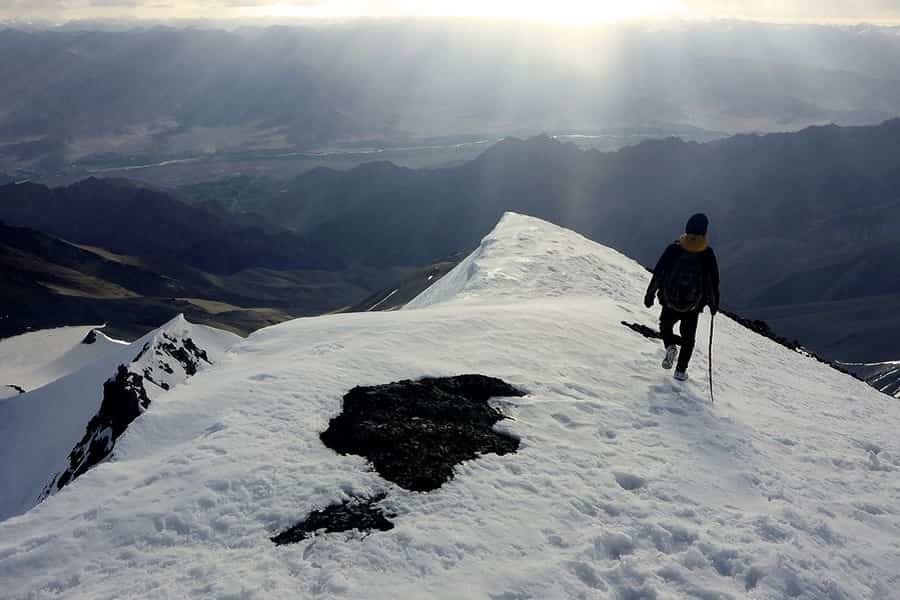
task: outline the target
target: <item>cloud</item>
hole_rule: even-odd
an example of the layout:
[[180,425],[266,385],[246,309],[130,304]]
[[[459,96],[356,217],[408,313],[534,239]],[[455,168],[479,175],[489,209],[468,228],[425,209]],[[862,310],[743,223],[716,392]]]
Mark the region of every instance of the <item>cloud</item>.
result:
[[[627,4],[668,7],[658,12],[701,18],[741,18],[782,21],[900,21],[900,0],[637,0],[627,3],[610,0],[252,0],[102,0],[0,0],[0,15],[27,18],[31,17],[90,18],[113,15],[187,17],[263,16],[267,14],[302,16],[362,16],[399,15],[416,16],[442,14],[459,15],[527,16],[571,12],[573,7],[581,7],[581,11],[602,16],[607,5],[610,13],[631,14],[620,7]],[[653,14],[652,9],[633,14]]]
[[726,17],[742,17],[775,20],[789,20],[794,19],[806,21],[855,20],[877,19],[888,20],[900,20],[900,0],[757,0],[753,1],[739,0],[682,0],[690,12],[717,18]]

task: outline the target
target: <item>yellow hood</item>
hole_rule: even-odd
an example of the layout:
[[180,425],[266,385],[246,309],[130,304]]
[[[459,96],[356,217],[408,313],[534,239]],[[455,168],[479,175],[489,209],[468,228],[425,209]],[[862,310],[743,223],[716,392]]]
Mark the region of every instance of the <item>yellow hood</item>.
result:
[[691,253],[700,253],[707,249],[709,244],[706,236],[690,234],[682,234],[679,240],[679,243],[684,250]]

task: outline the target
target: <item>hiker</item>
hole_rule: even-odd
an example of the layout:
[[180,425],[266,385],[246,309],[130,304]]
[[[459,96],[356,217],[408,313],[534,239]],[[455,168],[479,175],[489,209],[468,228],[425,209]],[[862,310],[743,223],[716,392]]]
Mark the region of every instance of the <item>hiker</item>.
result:
[[[706,305],[714,316],[719,308],[719,275],[716,257],[708,241],[707,235],[709,220],[703,213],[697,213],[687,221],[684,234],[664,251],[655,268],[644,301],[646,307],[651,308],[657,294],[662,308],[660,319],[660,330],[666,350],[662,366],[670,370],[678,357],[674,378],[680,381],[688,380],[687,370],[694,348],[699,316]],[[674,325],[680,321],[680,337],[674,334]],[[680,354],[677,346],[680,342],[681,347]]]

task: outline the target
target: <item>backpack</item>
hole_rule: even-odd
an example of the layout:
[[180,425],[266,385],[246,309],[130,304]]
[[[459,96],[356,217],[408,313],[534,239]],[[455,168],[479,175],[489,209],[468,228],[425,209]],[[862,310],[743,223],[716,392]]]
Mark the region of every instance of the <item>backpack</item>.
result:
[[669,272],[663,285],[661,294],[663,305],[678,312],[693,312],[700,308],[704,298],[703,269],[701,254],[682,251],[676,259]]

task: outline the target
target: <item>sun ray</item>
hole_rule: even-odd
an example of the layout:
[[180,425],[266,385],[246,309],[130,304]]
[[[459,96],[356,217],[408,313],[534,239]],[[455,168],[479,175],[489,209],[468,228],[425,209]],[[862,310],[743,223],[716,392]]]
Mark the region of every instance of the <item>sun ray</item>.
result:
[[682,0],[632,0],[626,3],[614,0],[468,0],[432,0],[428,1],[392,0],[369,2],[358,0],[348,0],[343,2],[278,2],[245,8],[242,16],[333,18],[369,16],[378,17],[468,17],[519,20],[571,25],[589,25],[630,20],[678,17],[688,17],[690,12]]

